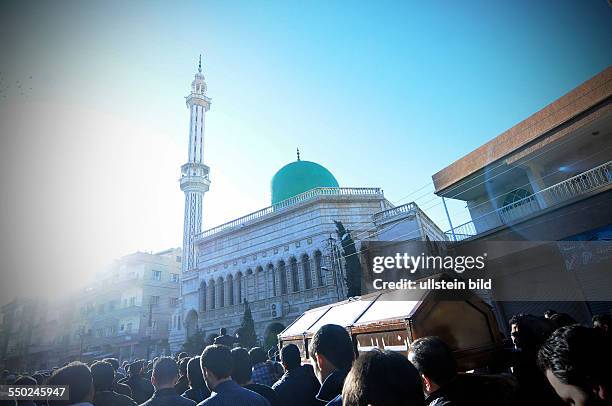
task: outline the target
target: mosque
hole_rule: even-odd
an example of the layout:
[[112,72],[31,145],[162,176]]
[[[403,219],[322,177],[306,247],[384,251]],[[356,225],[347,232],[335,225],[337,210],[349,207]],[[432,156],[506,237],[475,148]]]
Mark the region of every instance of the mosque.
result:
[[240,325],[244,310],[244,301],[249,301],[258,337],[262,343],[280,331],[308,309],[346,299],[346,287],[343,274],[343,260],[339,254],[335,221],[340,221],[350,231],[358,247],[362,240],[420,239],[445,240],[444,234],[413,202],[396,207],[386,199],[380,187],[342,187],[335,176],[321,164],[300,159],[298,150],[297,160],[284,166],[272,177],[270,206],[207,230],[201,231],[203,197],[209,186],[208,168],[203,162],[203,145],[205,116],[212,100],[206,96],[206,86],[200,63],[190,94],[186,99],[191,115],[188,163],[182,165],[181,188],[185,194],[185,212],[181,290],[181,299],[171,322],[169,343],[172,351],[178,351],[186,338],[201,329],[207,336],[225,326],[231,335]]

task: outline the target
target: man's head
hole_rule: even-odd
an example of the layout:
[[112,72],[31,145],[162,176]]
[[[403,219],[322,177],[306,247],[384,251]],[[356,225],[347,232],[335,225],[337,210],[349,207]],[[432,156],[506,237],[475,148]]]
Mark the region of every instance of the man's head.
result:
[[341,326],[332,324],[328,324],[323,326],[314,334],[310,344],[310,357],[312,358],[314,370],[317,377],[321,383],[333,372],[337,370],[344,370],[348,371],[351,367],[354,357],[353,343],[347,331]]
[[223,327],[219,330],[220,335],[226,335],[227,333],[227,329]]
[[423,406],[425,402],[421,380],[415,367],[401,354],[390,351],[384,352],[375,350],[364,354],[357,358],[345,380],[342,392],[343,404],[348,405],[362,405],[393,406],[400,405]]
[[170,357],[161,357],[154,364],[151,378],[151,382],[156,389],[173,388],[178,379],[178,367],[175,361]]
[[143,365],[144,367],[144,363],[142,360],[138,360],[128,365],[128,371],[127,371],[130,376],[138,376],[142,373]]
[[592,321],[593,327],[599,330],[606,336],[612,336],[612,317],[607,314],[602,314],[593,316]]
[[511,336],[513,343],[516,348],[529,351],[530,350],[537,350],[550,334],[553,329],[552,323],[546,319],[527,314],[517,314],[511,318],[509,322],[511,329]]
[[254,347],[249,351],[249,355],[251,359],[252,365],[255,365],[267,361],[267,354],[263,348],[259,347]]
[[289,371],[294,369],[300,367],[301,363],[301,357],[299,348],[294,344],[288,344],[283,347],[280,354],[282,364],[285,370]]
[[48,385],[65,385],[70,387],[69,392],[70,400],[60,400],[48,401],[49,406],[69,405],[84,402],[91,402],[93,398],[93,387],[92,376],[89,368],[86,364],[79,362],[73,362],[65,366],[54,371],[48,381]]
[[187,372],[187,366],[190,359],[191,358],[187,357],[182,359],[179,361],[178,369],[179,367],[179,376],[186,376]]
[[104,361],[100,361],[94,363],[91,367],[91,373],[92,375],[94,388],[96,392],[101,391],[105,391],[112,390],[115,376],[115,371],[111,363]]
[[232,379],[238,383],[239,385],[243,386],[251,382],[252,374],[252,368],[251,359],[247,350],[243,348],[236,348],[231,350],[232,362],[232,371],[231,375]]
[[544,312],[544,318],[548,319],[553,315],[558,313],[556,311],[552,309],[549,309]]
[[411,344],[408,355],[408,359],[412,362],[419,372],[422,380],[425,392],[429,394],[446,384],[456,377],[457,373],[457,363],[449,346],[443,341],[439,337],[424,337],[416,340]]
[[180,360],[189,356],[187,353],[188,352],[180,352],[177,356],[177,360]]
[[212,391],[221,382],[231,379],[230,377],[232,370],[232,357],[229,347],[222,345],[214,344],[206,347],[201,356],[200,361],[207,387]]
[[577,322],[574,318],[569,315],[565,313],[557,313],[552,315],[547,319],[552,323],[553,329],[557,329],[561,327],[577,324]]
[[206,385],[200,364],[200,356],[197,356],[190,359],[187,366],[187,377],[191,388],[202,388]]
[[612,360],[612,351],[603,335],[597,330],[577,325],[571,325],[556,330],[542,346],[538,354],[538,364],[546,376],[551,385],[564,402],[577,406],[583,406],[595,404],[612,404],[612,375],[609,371]]
[[120,365],[118,359],[114,358],[105,358],[103,361],[110,363],[115,371],[117,371],[118,370]]

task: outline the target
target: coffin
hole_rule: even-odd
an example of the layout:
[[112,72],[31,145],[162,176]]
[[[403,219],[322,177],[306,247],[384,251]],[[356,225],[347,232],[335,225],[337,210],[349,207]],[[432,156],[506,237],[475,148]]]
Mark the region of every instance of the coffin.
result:
[[[453,291],[452,295],[438,290],[424,290],[407,295],[405,291],[380,291],[340,302],[308,310],[299,317],[278,335],[279,345],[295,344],[299,347],[304,361],[309,359],[308,346],[312,336],[324,324],[337,324],[345,327],[352,339],[357,354],[376,348],[395,351],[407,354],[409,346],[417,338],[429,336],[437,336],[444,340],[453,350],[461,371],[467,371],[486,367],[497,361],[502,352],[502,337],[492,308],[474,292],[469,290]],[[446,276],[436,275],[428,279],[440,279]]]

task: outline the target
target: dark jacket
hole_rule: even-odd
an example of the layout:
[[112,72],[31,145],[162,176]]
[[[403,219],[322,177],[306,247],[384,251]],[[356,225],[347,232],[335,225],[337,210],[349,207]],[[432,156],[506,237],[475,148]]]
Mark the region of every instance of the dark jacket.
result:
[[493,405],[508,406],[516,404],[517,384],[515,379],[508,375],[489,375],[467,374],[459,374],[455,379],[434,392],[427,396],[425,404],[429,406],[486,406]]
[[304,366],[300,366],[285,373],[272,387],[277,393],[282,405],[303,406],[317,406],[321,404],[316,398],[321,386],[316,377]]
[[285,404],[281,403],[277,394],[273,389],[268,386],[254,383],[253,383],[242,386],[243,387],[261,395],[263,397],[269,402],[271,406],[280,406]]
[[116,382],[113,387],[114,391],[117,393],[127,396],[131,398],[132,396],[132,391],[130,387],[126,384],[124,383]]
[[233,344],[237,342],[237,338],[230,336],[226,334],[227,335],[222,335],[215,338],[214,340],[214,344],[224,345],[229,347],[231,348]]
[[210,396],[211,394],[207,387],[203,386],[205,387],[199,388],[191,388],[186,391],[182,394],[182,396],[188,399],[190,399],[197,403],[201,402]]
[[118,393],[114,391],[99,391],[95,393],[93,403],[97,406],[136,406],[137,404],[133,399],[127,396]]
[[194,406],[195,402],[189,399],[183,397],[177,394],[174,388],[168,388],[164,389],[156,390],[151,399],[141,404],[141,406]]
[[148,400],[153,395],[154,391],[153,385],[150,382],[138,375],[136,376],[130,376],[124,383],[128,385],[132,392],[132,398],[139,404],[140,404]]
[[213,394],[202,402],[197,405],[199,406],[270,406],[268,401],[260,395],[252,391],[242,387],[232,380],[228,380],[217,385],[214,389]]
[[348,371],[341,370],[337,370],[328,375],[324,381],[316,397],[320,400],[325,402],[329,402],[341,394],[343,385],[345,379],[348,374]]
[[188,379],[186,375],[182,376],[181,375],[174,387],[177,394],[181,395],[182,394],[187,390],[189,389],[189,384]]

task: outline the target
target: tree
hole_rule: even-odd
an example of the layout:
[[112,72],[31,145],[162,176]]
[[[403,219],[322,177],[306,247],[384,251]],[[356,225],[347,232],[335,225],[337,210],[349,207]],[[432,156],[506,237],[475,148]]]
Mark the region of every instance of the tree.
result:
[[187,352],[188,354],[195,355],[200,355],[206,346],[205,336],[203,331],[198,328],[194,334],[188,337],[185,342],[182,346],[181,351]]
[[254,347],[257,343],[257,338],[254,325],[254,322],[248,301],[246,299],[244,302],[244,312],[242,320],[241,325],[237,331],[238,335],[238,340],[240,345],[245,348],[250,348]]
[[348,297],[359,296],[361,295],[361,265],[358,254],[355,247],[355,243],[352,238],[350,231],[346,229],[340,221],[334,221],[337,229],[337,234],[341,243],[342,251],[341,253],[344,259],[346,274],[345,280],[348,290],[347,295]]

